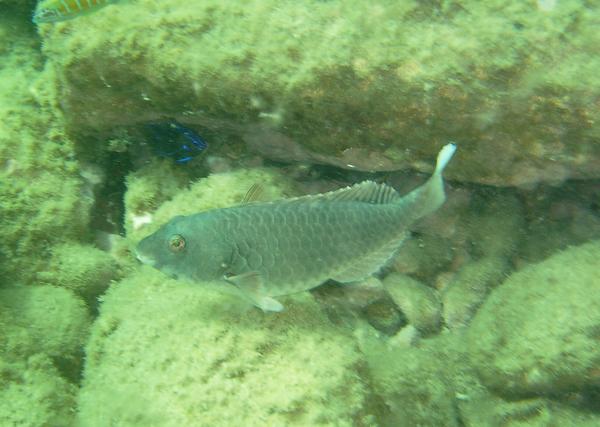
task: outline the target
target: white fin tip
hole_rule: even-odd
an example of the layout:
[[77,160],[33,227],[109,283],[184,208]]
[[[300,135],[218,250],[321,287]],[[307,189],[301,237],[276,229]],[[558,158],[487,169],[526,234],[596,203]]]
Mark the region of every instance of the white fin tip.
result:
[[456,150],[456,144],[452,143],[449,143],[442,148],[438,154],[436,168],[435,173],[441,173],[447,165],[450,160],[454,154]]

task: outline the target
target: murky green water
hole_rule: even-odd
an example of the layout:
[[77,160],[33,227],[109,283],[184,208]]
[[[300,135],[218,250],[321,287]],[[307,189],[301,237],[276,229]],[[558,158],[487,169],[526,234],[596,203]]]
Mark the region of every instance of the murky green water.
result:
[[[179,0],[123,0],[103,3],[0,0],[0,426],[597,426],[600,422],[600,279],[597,274],[600,245],[599,33],[600,15],[592,1],[457,1],[401,2],[309,1],[183,2]],[[297,265],[328,270],[335,250],[353,260],[330,278],[351,277],[372,255],[370,217],[346,213],[327,223],[326,232],[312,220],[273,215],[244,216],[237,225],[217,234],[191,230],[192,240],[165,239],[165,250],[194,251],[198,265],[224,270],[220,281],[187,280],[177,269],[155,269],[138,261],[134,250],[139,241],[176,216],[327,192],[368,180],[393,187],[403,196],[424,183],[433,171],[438,150],[451,141],[459,148],[444,173],[447,200],[436,212],[411,225],[398,252],[367,279],[345,285],[331,280],[308,291],[275,295],[285,310],[267,313],[254,306],[269,272],[300,281]],[[361,194],[352,197],[363,203],[389,202],[388,197]],[[225,256],[210,255],[206,248],[233,243]],[[247,221],[264,232],[249,237]],[[281,261],[282,240],[289,262]],[[229,262],[242,254],[245,264]]]

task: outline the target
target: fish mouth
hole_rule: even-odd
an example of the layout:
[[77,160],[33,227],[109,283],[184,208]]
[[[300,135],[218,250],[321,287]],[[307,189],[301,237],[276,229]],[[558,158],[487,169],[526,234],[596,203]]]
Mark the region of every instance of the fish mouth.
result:
[[154,265],[156,261],[150,257],[146,256],[142,254],[137,251],[135,251],[136,258],[142,263],[145,264],[149,265],[154,266]]

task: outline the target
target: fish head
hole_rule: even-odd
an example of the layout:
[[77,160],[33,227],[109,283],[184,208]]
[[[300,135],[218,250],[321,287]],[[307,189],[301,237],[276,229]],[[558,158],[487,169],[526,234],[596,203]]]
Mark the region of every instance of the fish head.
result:
[[187,216],[176,216],[152,234],[146,237],[139,242],[135,250],[138,260],[155,268],[173,278],[180,278],[195,281],[212,281],[223,276],[223,267],[227,254],[222,245],[216,237],[209,221],[201,214]]

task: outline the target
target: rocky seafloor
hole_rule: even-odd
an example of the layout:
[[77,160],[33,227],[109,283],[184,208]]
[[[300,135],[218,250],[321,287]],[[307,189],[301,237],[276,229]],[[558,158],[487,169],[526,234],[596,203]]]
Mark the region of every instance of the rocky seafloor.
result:
[[[121,1],[63,23],[32,25],[34,1],[0,1],[0,424],[25,426],[340,425],[357,426],[595,426],[600,424],[600,169],[600,54],[599,16],[594,4],[585,1],[327,2]],[[173,216],[238,204],[252,185],[261,184],[263,201],[331,190],[367,179],[386,182],[404,193],[423,182],[431,171],[438,149],[453,140],[459,148],[445,174],[448,200],[439,211],[415,225],[398,256],[375,277],[356,285],[326,284],[310,292],[285,297],[285,312],[266,314],[233,297],[169,278],[136,262],[130,248]],[[144,125],[178,122],[207,141],[208,148],[183,164],[156,153]]]

